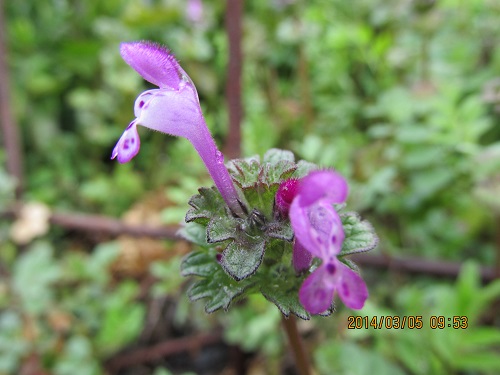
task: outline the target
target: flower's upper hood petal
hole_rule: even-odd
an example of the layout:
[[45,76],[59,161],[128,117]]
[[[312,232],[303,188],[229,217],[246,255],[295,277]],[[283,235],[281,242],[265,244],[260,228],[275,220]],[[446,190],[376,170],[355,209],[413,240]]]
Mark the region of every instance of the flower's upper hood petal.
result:
[[173,54],[165,47],[156,43],[143,41],[135,42],[121,43],[120,48],[121,57],[146,80],[162,88],[169,88],[177,90],[183,80],[189,80],[187,75],[176,60]]
[[301,202],[302,205],[307,206],[320,199],[324,199],[332,203],[344,203],[348,194],[348,185],[345,179],[341,175],[334,171],[328,170],[311,171],[307,176],[300,180],[298,194],[302,197]]

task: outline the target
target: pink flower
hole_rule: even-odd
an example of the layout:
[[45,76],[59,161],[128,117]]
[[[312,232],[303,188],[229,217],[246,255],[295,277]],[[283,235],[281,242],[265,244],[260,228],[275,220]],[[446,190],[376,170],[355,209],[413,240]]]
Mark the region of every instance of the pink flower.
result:
[[353,309],[361,309],[368,296],[368,290],[362,278],[337,258],[341,251],[344,238],[344,233],[341,220],[333,205],[345,202],[348,194],[348,187],[344,178],[338,173],[326,170],[312,172],[299,181],[295,196],[290,207],[289,216],[295,235],[295,241],[293,259],[294,265],[297,271],[307,270],[311,264],[312,256],[320,258],[323,263],[307,277],[299,291],[299,298],[305,309],[313,314],[318,314],[326,311],[331,307],[334,294],[337,293],[346,306]]
[[146,80],[158,86],[160,88],[146,91],[139,95],[135,102],[134,111],[136,118],[129,124],[116,145],[112,153],[112,159],[117,158],[120,163],[125,163],[129,161],[139,152],[140,141],[136,126],[139,125],[168,134],[186,138],[191,142],[201,157],[223,198],[233,213],[240,216],[244,215],[237,191],[224,164],[224,157],[217,147],[207,127],[201,111],[197,92],[193,83],[168,49],[156,43],[142,42],[121,43],[120,52],[124,60]]

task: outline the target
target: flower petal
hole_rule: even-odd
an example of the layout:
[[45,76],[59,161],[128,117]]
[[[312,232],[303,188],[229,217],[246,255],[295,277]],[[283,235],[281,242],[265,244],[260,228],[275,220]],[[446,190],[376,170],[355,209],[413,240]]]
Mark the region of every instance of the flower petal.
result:
[[161,92],[161,89],[154,89],[143,92],[139,95],[135,101],[134,106],[134,114],[136,118],[139,118],[141,114],[143,109],[146,109],[149,105],[149,101],[151,101],[158,92]]
[[324,312],[331,307],[333,300],[333,290],[326,285],[324,279],[326,270],[321,266],[308,276],[303,283],[299,291],[299,300],[306,310],[312,314],[319,314]]
[[140,139],[137,130],[136,122],[134,119],[129,125],[123,133],[113,150],[112,154],[111,159],[117,158],[120,163],[125,163],[129,161],[139,152],[140,146]]
[[352,309],[361,309],[364,305],[365,302],[368,297],[368,290],[364,281],[359,275],[344,264],[340,262],[338,262],[339,271],[341,275],[337,284],[337,291],[341,299],[346,306]]
[[302,206],[302,197],[300,194],[292,203],[289,217],[297,240],[312,254],[322,259],[329,259],[340,252],[344,238],[344,233],[340,217],[330,203],[322,200],[310,206]]
[[[151,90],[142,94],[137,100],[152,93],[153,94],[143,106],[140,111],[140,115],[137,119],[137,123],[148,128],[172,135],[184,137],[191,140],[197,137],[200,132],[202,127],[205,127],[201,113],[196,92],[190,85],[185,85],[178,91],[174,91],[167,89]],[[137,109],[138,104],[134,105]]]
[[346,180],[341,175],[336,172],[328,170],[312,171],[300,181],[299,192],[298,192],[302,198],[301,204],[307,206],[312,204],[319,199],[324,199],[331,203],[341,203],[346,200],[348,193],[348,186]]
[[188,76],[178,63],[173,55],[167,48],[159,44],[151,42],[140,41],[138,42],[122,43],[120,46],[120,51],[122,58],[146,80],[162,88],[170,88],[175,90],[179,89],[180,84],[183,79],[183,75]]
[[311,265],[312,259],[312,254],[297,240],[295,240],[293,248],[293,254],[292,263],[296,272],[300,272],[308,270]]

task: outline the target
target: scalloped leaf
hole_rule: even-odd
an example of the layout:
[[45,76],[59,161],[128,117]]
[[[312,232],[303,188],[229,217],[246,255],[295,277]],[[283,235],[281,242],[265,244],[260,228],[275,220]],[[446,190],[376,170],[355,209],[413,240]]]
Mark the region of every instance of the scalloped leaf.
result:
[[281,161],[288,161],[294,163],[295,159],[294,155],[291,151],[278,149],[276,148],[272,148],[265,153],[263,157],[263,163],[269,163],[273,164],[277,163]]
[[257,241],[247,238],[245,242],[241,241],[246,239],[241,236],[234,241],[230,243],[222,253],[221,264],[226,272],[237,281],[244,279],[254,274],[261,263],[265,252],[265,242],[259,238]]
[[281,160],[274,164],[268,163],[262,165],[261,169],[261,173],[259,173],[259,184],[272,185],[276,184],[278,185],[284,180],[292,176],[297,167],[293,162],[286,160]]
[[227,310],[232,301],[243,293],[251,284],[247,282],[247,283],[241,285],[237,284],[231,284],[227,281],[231,280],[235,283],[235,281],[229,278],[223,271],[220,276],[209,279],[203,279],[194,283],[188,292],[189,298],[193,301],[204,298],[208,298],[208,301],[205,305],[205,310],[207,313],[211,313],[221,308]]
[[185,257],[181,265],[182,273],[183,276],[194,275],[205,277],[195,282],[188,291],[189,298],[193,301],[204,298],[209,298],[205,306],[205,312],[210,313],[222,308],[226,310],[234,299],[239,296],[246,290],[253,285],[254,281],[244,280],[238,283],[226,274],[216,259],[217,251],[212,250],[208,251],[200,251],[194,252]]
[[236,159],[229,162],[227,164],[228,169],[233,179],[242,189],[249,188],[256,184],[259,179],[259,175],[261,167],[260,162],[260,158],[257,156],[245,159]]
[[340,214],[345,235],[345,239],[343,243],[341,254],[338,256],[343,256],[355,253],[364,252],[374,249],[378,243],[378,238],[371,224],[367,220],[362,220],[358,214],[354,212]]
[[193,222],[189,222],[191,223],[187,223],[178,230],[177,234],[186,240],[194,244],[202,246],[207,246],[206,233],[206,229],[203,225]]
[[293,240],[294,236],[293,230],[289,221],[280,222],[276,221],[267,224],[264,228],[265,232],[269,237],[284,240],[290,242]]
[[206,227],[207,243],[216,243],[224,241],[229,239],[233,239],[238,236],[236,230],[242,226],[243,220],[234,218],[231,216],[221,216],[216,219],[212,219]]
[[261,292],[267,300],[275,304],[282,314],[288,317],[293,314],[300,318],[304,320],[309,320],[311,316],[303,307],[300,302],[298,298],[297,290],[291,290],[284,288],[283,289],[284,285],[275,283],[273,284],[270,283],[265,285],[261,288]]
[[212,217],[217,216],[221,217],[223,216],[227,216],[226,208],[226,204],[216,187],[209,188],[203,187],[198,190],[200,194],[192,196],[188,203],[192,208],[189,209],[184,220],[188,223],[193,221],[201,224],[206,225]]
[[[257,208],[261,212],[268,218],[270,218],[272,213],[274,198],[279,187],[278,184],[270,186],[266,186],[262,184],[256,184],[251,188],[247,188],[243,190],[244,196],[251,208]],[[271,204],[268,203],[271,202]]]
[[312,171],[317,170],[320,168],[316,165],[312,163],[308,162],[304,160],[301,160],[296,164],[297,168],[293,174],[292,178],[302,178]]
[[217,253],[214,251],[195,251],[186,255],[183,259],[181,263],[181,275],[184,276],[195,275],[205,277],[211,277],[217,270],[221,268],[216,259]]

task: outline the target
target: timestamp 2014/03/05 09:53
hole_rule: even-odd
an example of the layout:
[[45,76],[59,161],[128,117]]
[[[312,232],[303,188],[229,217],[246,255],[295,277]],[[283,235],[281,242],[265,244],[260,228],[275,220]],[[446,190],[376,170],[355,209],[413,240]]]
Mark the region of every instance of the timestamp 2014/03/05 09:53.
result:
[[427,322],[430,329],[444,329],[448,328],[453,329],[464,329],[468,328],[468,320],[467,316],[431,316],[427,319],[424,320],[423,316],[416,315],[394,316],[386,316],[382,315],[373,317],[363,316],[348,316],[348,329],[415,329],[420,329],[424,328],[424,324]]

